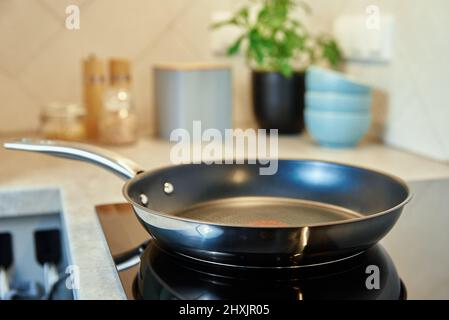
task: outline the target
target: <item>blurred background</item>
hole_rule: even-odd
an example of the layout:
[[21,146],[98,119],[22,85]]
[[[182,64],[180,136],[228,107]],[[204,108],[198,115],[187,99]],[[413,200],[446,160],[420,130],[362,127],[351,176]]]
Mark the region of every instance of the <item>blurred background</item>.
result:
[[[103,59],[118,57],[128,59],[131,67],[133,93],[140,134],[155,136],[157,128],[154,75],[153,69],[156,64],[177,62],[216,62],[229,64],[232,68],[232,126],[244,128],[257,126],[252,106],[251,85],[251,72],[242,55],[227,57],[218,51],[234,34],[221,30],[212,30],[210,25],[252,1],[228,0],[128,0],[0,0],[0,7],[0,135],[12,135],[39,130],[42,107],[53,101],[83,103],[83,70],[80,62],[91,54]],[[362,57],[370,41],[354,44],[354,52],[344,53],[349,57],[339,69],[373,88],[372,114],[369,137],[439,160],[449,161],[449,105],[447,95],[449,80],[449,44],[447,37],[449,4],[446,0],[374,1],[352,0],[316,0],[306,2],[313,13],[297,12],[311,34],[326,33],[334,35],[344,52],[351,35],[343,35],[351,26],[351,20],[340,20],[345,16],[368,17],[370,6],[377,6],[381,16],[388,16],[387,29],[382,35],[382,41],[391,41],[391,48],[387,45],[372,59]],[[80,13],[80,29],[71,30],[66,27],[67,5],[78,5]],[[336,25],[342,28],[339,35]]]

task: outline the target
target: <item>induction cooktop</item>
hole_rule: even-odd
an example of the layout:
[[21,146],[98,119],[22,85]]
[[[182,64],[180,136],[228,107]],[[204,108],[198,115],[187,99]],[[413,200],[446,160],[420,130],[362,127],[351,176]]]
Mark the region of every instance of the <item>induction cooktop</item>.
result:
[[379,244],[356,256],[328,263],[293,269],[236,268],[210,264],[193,260],[163,249],[153,240],[136,219],[131,206],[125,203],[97,206],[96,210],[111,254],[114,260],[125,295],[129,299],[174,300],[227,300],[231,299],[300,300],[369,300],[374,299],[391,300],[406,299],[406,291],[393,262],[384,248]]

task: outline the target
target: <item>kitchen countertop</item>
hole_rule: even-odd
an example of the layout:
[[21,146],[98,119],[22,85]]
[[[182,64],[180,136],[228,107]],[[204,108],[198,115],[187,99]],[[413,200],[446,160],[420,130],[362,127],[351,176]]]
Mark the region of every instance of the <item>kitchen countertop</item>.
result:
[[[37,154],[7,151],[0,147],[0,192],[6,190],[57,188],[61,190],[64,218],[72,263],[78,265],[80,272],[80,288],[77,292],[77,299],[124,299],[125,295],[122,289],[93,207],[100,204],[124,202],[121,192],[123,182],[112,174],[88,164],[53,158]],[[437,292],[442,297],[449,298],[449,262],[447,250],[442,251],[434,246],[429,250],[426,246],[427,241],[438,241],[445,244],[449,243],[449,237],[446,231],[449,224],[449,212],[436,213],[429,209],[425,211],[426,219],[414,214],[409,216],[403,215],[397,225],[383,242],[396,264],[406,283],[413,278],[412,286],[409,290],[410,298],[428,298]],[[321,149],[314,145],[305,137],[281,137],[279,141],[279,158],[308,158],[330,160],[358,165],[388,172],[397,175],[410,182],[431,179],[449,178],[449,165],[378,144],[364,143],[356,149],[348,150]],[[141,164],[145,168],[151,169],[170,164],[170,145],[162,140],[141,139],[136,145],[118,148],[109,148]],[[435,273],[441,275],[434,285],[439,287],[429,289],[423,274],[426,269],[431,271],[433,261],[437,261]],[[412,189],[425,189],[418,191],[431,195],[433,191],[419,183],[412,183]],[[437,205],[449,208],[448,197],[442,196]],[[417,256],[421,257],[410,269],[407,264]],[[442,229],[446,235],[438,236],[437,230]],[[436,189],[440,182],[436,181],[431,183]],[[428,202],[431,206],[435,201],[428,197]],[[1,144],[8,139],[0,138]],[[421,230],[427,232],[422,235]]]

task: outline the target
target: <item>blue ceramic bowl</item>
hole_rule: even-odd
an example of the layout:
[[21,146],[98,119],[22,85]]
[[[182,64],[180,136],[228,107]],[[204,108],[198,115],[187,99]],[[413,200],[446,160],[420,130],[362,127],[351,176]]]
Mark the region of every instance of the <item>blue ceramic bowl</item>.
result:
[[317,67],[308,67],[306,74],[306,90],[315,91],[328,91],[346,93],[368,94],[371,90],[369,86],[362,83],[358,81],[350,79],[347,75],[326,69]]
[[305,123],[308,131],[317,143],[325,147],[338,148],[346,148],[353,147],[361,140],[368,130],[371,122],[371,114],[368,112],[361,112],[357,113],[347,112],[317,111],[306,108],[305,113]]
[[369,112],[372,100],[371,93],[361,94],[337,93],[333,92],[307,91],[305,94],[305,106],[311,110],[333,111],[348,112]]

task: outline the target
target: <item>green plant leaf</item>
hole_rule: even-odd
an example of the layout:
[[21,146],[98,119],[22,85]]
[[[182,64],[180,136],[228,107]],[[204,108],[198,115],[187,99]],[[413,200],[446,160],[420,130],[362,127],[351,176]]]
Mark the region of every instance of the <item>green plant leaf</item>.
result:
[[312,10],[311,8],[306,2],[302,1],[298,1],[298,3],[297,3],[299,7],[301,7],[306,14],[312,14]]
[[250,66],[279,72],[286,76],[292,76],[294,69],[295,61],[306,61],[313,64],[321,60],[325,60],[335,67],[342,61],[342,55],[337,43],[330,37],[325,35],[313,36],[309,33],[301,21],[291,15],[292,10],[299,8],[308,14],[311,13],[311,9],[306,2],[299,0],[252,0],[248,3],[261,5],[256,8],[255,17],[251,18],[249,6],[245,6],[236,11],[232,18],[212,25],[214,29],[230,25],[240,27],[244,33],[237,38],[228,49],[228,55],[235,55],[241,50],[243,41],[248,41],[245,46],[247,62]]
[[248,20],[249,16],[249,9],[248,7],[244,7],[238,12],[237,16],[245,20],[246,21]]
[[263,39],[256,28],[254,28],[249,32],[248,36],[249,56],[254,59],[257,65],[262,66],[264,62],[263,45],[264,40]]
[[245,33],[244,35],[241,35],[229,48],[228,47],[227,54],[232,56],[233,55],[237,54],[239,52],[241,45],[241,44],[245,37]]
[[291,77],[293,74],[293,70],[291,66],[288,62],[289,61],[281,61],[279,67],[279,69],[280,73],[287,77]]
[[231,18],[231,19],[218,22],[214,23],[210,26],[212,30],[213,29],[217,29],[226,26],[231,26],[229,25],[237,26],[238,24],[236,19],[235,18]]
[[336,42],[331,38],[327,36],[322,36],[319,40],[319,44],[321,45],[323,58],[327,60],[333,67],[337,67],[342,60],[342,54]]

